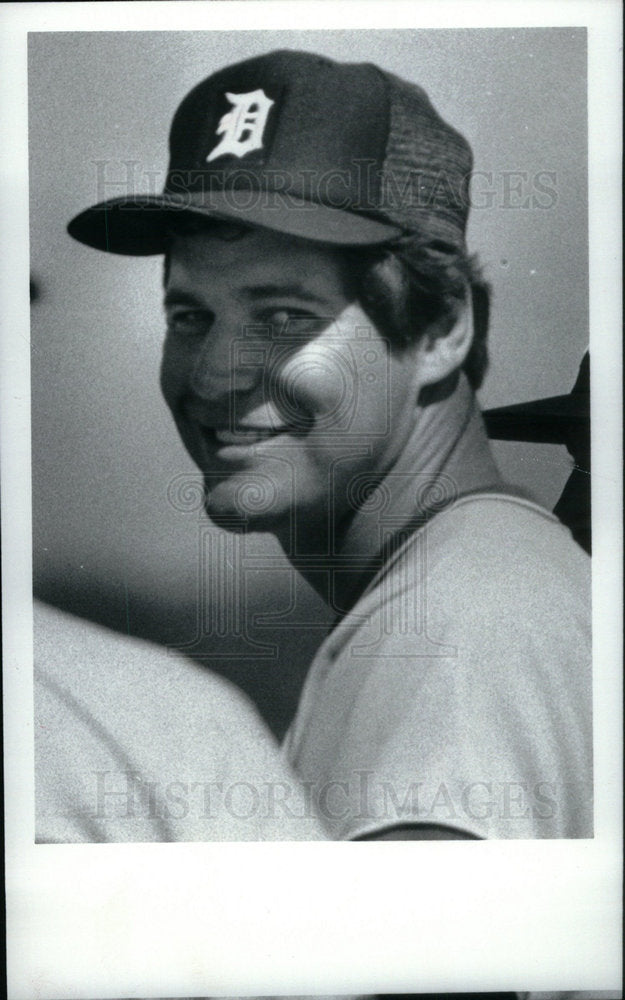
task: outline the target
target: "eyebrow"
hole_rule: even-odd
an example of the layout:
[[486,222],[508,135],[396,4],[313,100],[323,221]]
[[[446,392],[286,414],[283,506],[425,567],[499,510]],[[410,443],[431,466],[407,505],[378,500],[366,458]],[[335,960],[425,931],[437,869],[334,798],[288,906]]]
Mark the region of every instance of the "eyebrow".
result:
[[246,286],[241,289],[241,294],[252,300],[272,298],[283,296],[297,298],[308,303],[320,305],[327,305],[327,300],[299,283],[268,283],[260,285]]
[[[296,298],[302,301],[319,306],[327,306],[327,300],[311,291],[299,283],[268,283],[268,284],[244,286],[240,290],[241,296],[253,301],[272,298],[285,297]],[[169,307],[175,305],[181,305],[204,308],[204,304],[200,298],[191,292],[176,288],[168,290],[164,298],[164,306]]]
[[181,290],[172,289],[166,292],[163,302],[165,307],[180,305],[190,306],[203,309],[203,305],[199,298],[192,293]]

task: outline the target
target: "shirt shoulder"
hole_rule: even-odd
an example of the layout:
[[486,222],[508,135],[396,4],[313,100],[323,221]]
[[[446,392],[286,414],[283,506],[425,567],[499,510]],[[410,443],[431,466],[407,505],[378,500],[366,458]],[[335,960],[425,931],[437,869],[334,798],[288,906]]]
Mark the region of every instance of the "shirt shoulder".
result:
[[[322,834],[272,736],[250,701],[232,684],[216,674],[209,666],[148,642],[115,632],[37,602],[34,609],[36,842],[206,841],[319,839]],[[281,808],[279,798],[290,800]]]
[[[589,559],[555,518],[531,502],[490,494],[464,498],[412,534],[395,553],[348,616],[327,640],[311,669],[292,736],[292,756],[309,781],[316,775],[352,783],[355,775],[368,773],[382,800],[378,807],[389,826],[388,803],[402,803],[402,816],[429,823],[446,818],[456,827],[478,836],[513,837],[584,836],[592,829]],[[351,815],[339,829],[351,837],[384,826],[379,816],[368,826]],[[496,799],[481,809],[470,804],[471,792]],[[421,804],[411,801],[416,783],[420,784]],[[552,799],[549,807],[535,800],[543,796]],[[510,804],[520,796],[533,802]]]
[[433,576],[453,569],[453,576],[466,582],[470,578],[487,588],[494,583],[498,587],[504,577],[513,578],[515,595],[530,582],[535,593],[539,584],[557,583],[573,593],[586,596],[590,578],[590,559],[572,537],[570,532],[550,513],[532,501],[506,494],[486,493],[467,496],[441,512],[407,539],[373,582],[372,590],[387,576],[397,574],[398,569],[414,561],[412,557],[415,549],[425,553],[428,575]]

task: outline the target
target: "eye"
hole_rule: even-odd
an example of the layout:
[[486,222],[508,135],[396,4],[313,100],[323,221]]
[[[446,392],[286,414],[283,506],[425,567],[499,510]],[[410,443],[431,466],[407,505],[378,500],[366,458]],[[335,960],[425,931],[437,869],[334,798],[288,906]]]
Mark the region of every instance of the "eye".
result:
[[261,322],[265,323],[272,328],[272,335],[275,337],[292,339],[296,340],[308,337],[322,329],[333,320],[329,317],[323,317],[305,310],[289,306],[279,308],[273,308],[264,312],[261,317]]
[[167,311],[167,333],[171,335],[187,338],[203,337],[208,334],[212,325],[214,318],[213,314],[206,310],[196,309],[179,308]]

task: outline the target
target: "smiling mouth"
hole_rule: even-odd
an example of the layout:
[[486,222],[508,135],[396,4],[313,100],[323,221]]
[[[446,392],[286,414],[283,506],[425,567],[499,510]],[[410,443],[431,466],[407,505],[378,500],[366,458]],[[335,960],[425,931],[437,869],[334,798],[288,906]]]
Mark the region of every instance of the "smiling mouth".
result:
[[230,446],[245,445],[249,445],[266,441],[281,434],[287,433],[292,429],[287,426],[283,426],[275,428],[245,427],[232,429],[214,428],[205,428],[216,443]]
[[198,422],[197,425],[206,443],[212,450],[248,448],[271,441],[276,438],[286,435],[301,435],[303,429],[285,425],[269,427],[251,426],[244,426],[229,428],[212,427]]

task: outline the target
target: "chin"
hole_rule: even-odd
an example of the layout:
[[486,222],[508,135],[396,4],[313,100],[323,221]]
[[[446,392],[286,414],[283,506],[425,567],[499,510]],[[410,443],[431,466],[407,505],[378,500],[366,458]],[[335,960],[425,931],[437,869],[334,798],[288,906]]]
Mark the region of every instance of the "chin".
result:
[[242,534],[248,532],[260,532],[280,535],[289,521],[288,506],[282,514],[275,503],[275,497],[269,498],[260,490],[256,482],[244,481],[237,482],[230,479],[206,489],[205,512],[214,525],[233,534]]

